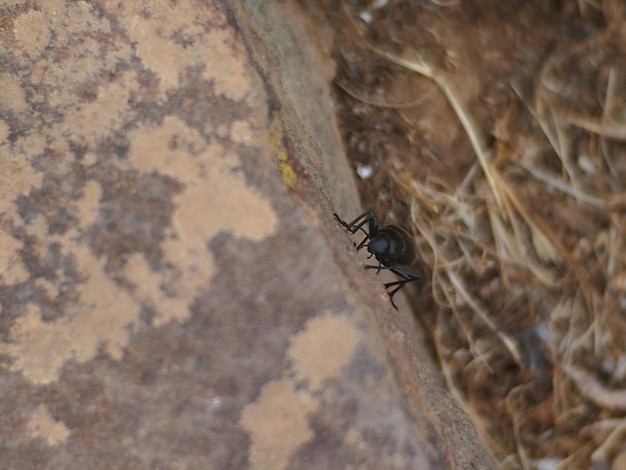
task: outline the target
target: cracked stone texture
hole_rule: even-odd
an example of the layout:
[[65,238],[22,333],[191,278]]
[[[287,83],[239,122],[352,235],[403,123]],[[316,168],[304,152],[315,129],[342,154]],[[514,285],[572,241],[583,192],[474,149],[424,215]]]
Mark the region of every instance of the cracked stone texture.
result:
[[293,4],[234,0],[159,2],[12,0],[0,7],[0,388],[0,458],[3,468],[447,468],[490,468],[492,464],[467,419],[431,377],[417,346],[404,332],[377,279],[364,275],[348,240],[332,219],[332,211],[353,215],[359,210],[355,188],[338,140],[328,88],[333,65],[318,52],[330,46],[331,32],[318,32],[319,48],[312,48]]

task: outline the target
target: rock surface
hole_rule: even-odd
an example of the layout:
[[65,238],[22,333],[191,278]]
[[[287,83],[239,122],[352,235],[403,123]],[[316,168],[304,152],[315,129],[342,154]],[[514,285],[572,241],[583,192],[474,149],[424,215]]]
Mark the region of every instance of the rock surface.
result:
[[347,214],[358,212],[356,192],[338,140],[323,62],[314,53],[301,30],[292,28],[280,3],[223,1],[137,2],[10,2],[0,8],[0,85],[0,265],[0,393],[0,462],[7,468],[489,468],[491,464],[466,417],[431,379],[406,337],[377,280],[364,274],[347,238],[332,221],[332,210]]

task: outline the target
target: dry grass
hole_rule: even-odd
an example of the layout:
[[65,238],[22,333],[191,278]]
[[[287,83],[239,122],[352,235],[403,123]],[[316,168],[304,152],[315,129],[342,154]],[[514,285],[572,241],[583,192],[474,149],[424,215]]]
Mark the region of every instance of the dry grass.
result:
[[[412,48],[401,54],[370,45],[372,51],[391,62],[431,80],[450,104],[473,149],[475,161],[461,185],[454,187],[432,175],[425,179],[415,178],[400,158],[390,158],[386,170],[403,200],[407,201],[422,260],[432,274],[432,294],[437,312],[432,324],[434,345],[443,374],[452,393],[465,408],[505,468],[587,468],[591,465],[607,465],[626,456],[626,169],[626,13],[623,4],[614,0],[590,4],[581,0],[579,9],[601,8],[608,25],[602,35],[592,37],[572,48],[555,52],[544,62],[530,96],[513,86],[519,104],[535,124],[533,133],[518,136],[515,121],[505,114],[498,118],[493,133],[496,142],[488,147],[483,133],[445,70],[438,69]],[[507,331],[506,309],[521,311],[530,320],[526,329]],[[579,222],[568,225],[546,216],[546,205],[552,213],[589,214]],[[600,94],[597,109],[581,98]],[[545,164],[547,155],[558,158],[559,168]],[[583,80],[573,79],[577,73],[586,75]]]

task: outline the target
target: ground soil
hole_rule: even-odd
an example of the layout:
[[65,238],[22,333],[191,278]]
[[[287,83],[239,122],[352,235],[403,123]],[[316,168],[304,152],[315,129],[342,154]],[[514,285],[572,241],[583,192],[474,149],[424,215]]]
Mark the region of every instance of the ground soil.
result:
[[626,144],[626,12],[620,1],[442,1],[328,1],[304,3],[314,16],[330,24],[335,33],[332,55],[336,63],[335,97],[345,148],[358,179],[363,207],[377,211],[383,222],[403,225],[415,235],[419,254],[415,267],[426,279],[410,291],[415,314],[433,339],[430,346],[452,393],[466,409],[505,468],[615,468],[626,454],[626,275]]

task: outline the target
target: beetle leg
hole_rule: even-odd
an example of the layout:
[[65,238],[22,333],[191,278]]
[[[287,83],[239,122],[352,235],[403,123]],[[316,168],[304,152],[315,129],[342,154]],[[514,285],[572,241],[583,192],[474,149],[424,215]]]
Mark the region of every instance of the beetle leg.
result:
[[[383,265],[380,261],[378,265],[365,265],[364,268],[367,269],[376,269],[376,274],[378,275],[382,269],[392,269],[389,267],[387,267]],[[368,258],[368,259],[372,257],[374,255],[372,253]]]
[[334,214],[335,217],[341,224],[343,226],[352,233],[356,233],[360,229],[367,223],[369,223],[369,228],[372,235],[377,231],[378,227],[378,221],[377,217],[373,211],[369,210],[364,212],[352,221],[348,223],[344,221],[336,214]]
[[413,281],[421,279],[421,275],[397,267],[393,267],[389,269],[395,274],[403,278],[403,279],[399,281],[391,282],[385,284],[385,288],[388,289],[391,287],[396,286],[394,289],[388,292],[391,303],[397,311],[397,307],[393,301],[393,296],[406,284]]
[[375,236],[378,231],[379,226],[378,223],[378,219],[374,212],[370,210],[371,211],[367,211],[368,216],[367,216],[369,232],[369,236],[370,238],[374,236]]
[[378,231],[378,221],[377,217],[374,212],[370,210],[363,213],[359,218],[364,217],[362,221],[357,225],[358,229],[365,230],[361,227],[366,223],[368,223],[368,232],[365,237],[357,247],[357,251],[364,247],[368,246],[367,241],[371,240],[372,237],[375,236]]
[[[421,279],[421,275],[404,269],[399,267],[394,266],[387,269],[389,269],[395,274],[401,277],[407,281],[408,282],[416,280]],[[385,267],[384,267],[380,269],[385,269]]]
[[[377,273],[383,269],[387,269],[402,278],[401,280],[389,282],[384,284],[385,289],[387,289],[390,300],[394,308],[398,311],[397,307],[393,301],[393,297],[405,284],[422,278],[419,274],[394,266],[386,266],[382,265],[376,266],[366,264],[365,269],[377,269]],[[393,289],[389,291],[390,287],[394,287]]]
[[376,269],[378,273],[381,270],[386,269],[401,277],[408,282],[415,280],[421,279],[421,275],[412,272],[396,266],[386,266],[382,264],[376,266],[374,265],[366,265],[364,269]]
[[387,292],[389,296],[392,305],[397,311],[398,309],[396,305],[393,300],[393,296],[406,284],[412,281],[420,278],[414,278],[412,279],[403,279],[398,281],[386,283],[385,282],[384,286],[387,290],[391,287],[396,286],[395,288]]
[[[373,211],[369,210],[359,215],[357,218],[348,223],[343,220],[335,213],[333,214],[336,219],[345,229],[353,234],[360,230],[365,234],[365,238],[356,246],[357,251],[368,245],[367,242],[378,230],[378,221],[377,217]],[[369,233],[362,227],[368,223]]]
[[367,246],[366,242],[370,240],[374,236],[375,236],[378,230],[378,221],[377,217],[374,212],[370,210],[365,212],[358,217],[355,221],[362,217],[363,219],[354,229],[353,234],[356,230],[360,229],[364,232],[366,231],[362,228],[365,223],[368,223],[368,231],[366,234],[366,236],[357,247],[357,251],[366,246]]

